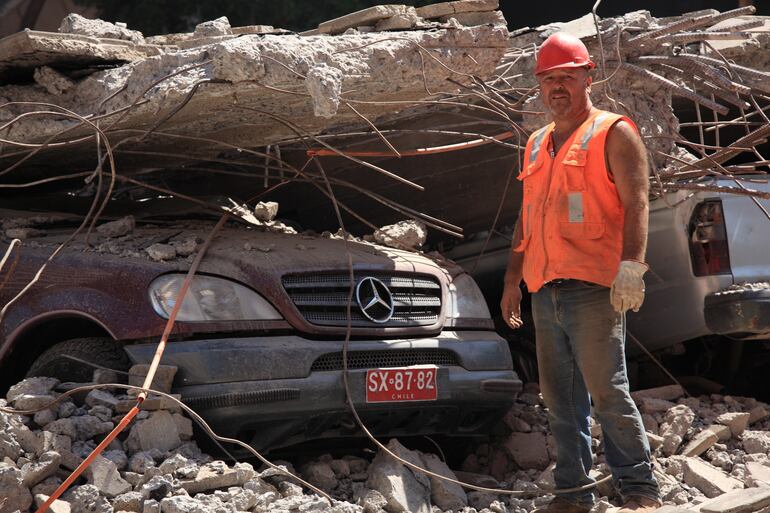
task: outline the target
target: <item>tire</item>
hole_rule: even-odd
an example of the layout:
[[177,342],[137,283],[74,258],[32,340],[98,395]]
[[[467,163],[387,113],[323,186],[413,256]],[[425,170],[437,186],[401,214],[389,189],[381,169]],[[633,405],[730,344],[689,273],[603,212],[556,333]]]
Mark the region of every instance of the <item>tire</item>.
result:
[[110,339],[94,337],[67,340],[56,344],[45,351],[32,363],[26,375],[27,377],[36,376],[43,376],[54,377],[63,382],[91,382],[96,367],[69,358],[70,356],[102,367],[120,371],[127,371],[130,364],[128,357],[119,344]]

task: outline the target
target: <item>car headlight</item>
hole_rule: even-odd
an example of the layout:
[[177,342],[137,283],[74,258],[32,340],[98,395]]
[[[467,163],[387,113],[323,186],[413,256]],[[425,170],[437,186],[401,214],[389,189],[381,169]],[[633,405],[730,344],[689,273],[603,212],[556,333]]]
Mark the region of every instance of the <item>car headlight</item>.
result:
[[[240,320],[279,320],[283,317],[269,302],[255,292],[242,285],[226,279],[208,276],[196,275],[192,280],[176,319],[184,322]],[[161,317],[168,319],[174,307],[175,302],[186,276],[185,274],[168,274],[159,277],[151,283],[149,289],[151,301],[154,309]]]
[[448,298],[446,312],[446,319],[482,319],[487,320],[491,319],[490,313],[485,299],[476,283],[466,272],[457,276],[449,283],[448,290]]

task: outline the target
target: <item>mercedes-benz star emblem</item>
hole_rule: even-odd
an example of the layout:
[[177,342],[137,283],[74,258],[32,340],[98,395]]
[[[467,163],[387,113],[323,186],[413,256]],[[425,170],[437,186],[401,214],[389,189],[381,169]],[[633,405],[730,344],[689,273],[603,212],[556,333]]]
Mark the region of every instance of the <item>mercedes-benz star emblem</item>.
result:
[[376,323],[384,323],[391,319],[395,308],[394,301],[391,293],[385,284],[381,281],[372,277],[365,277],[357,284],[356,291],[356,300],[364,316],[368,319]]

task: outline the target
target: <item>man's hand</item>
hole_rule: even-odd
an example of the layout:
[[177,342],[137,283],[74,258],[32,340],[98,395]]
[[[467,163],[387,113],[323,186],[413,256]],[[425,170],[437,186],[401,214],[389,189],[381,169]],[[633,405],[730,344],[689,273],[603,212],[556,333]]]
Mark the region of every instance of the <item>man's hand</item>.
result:
[[643,302],[645,291],[645,285],[643,279],[644,273],[648,270],[648,266],[643,263],[631,260],[623,260],[620,264],[617,274],[612,284],[610,300],[612,305],[616,312],[622,313],[630,309],[637,313]]
[[500,305],[502,316],[505,321],[512,329],[516,329],[522,326],[523,322],[521,318],[521,306],[522,292],[518,285],[506,285],[504,289]]

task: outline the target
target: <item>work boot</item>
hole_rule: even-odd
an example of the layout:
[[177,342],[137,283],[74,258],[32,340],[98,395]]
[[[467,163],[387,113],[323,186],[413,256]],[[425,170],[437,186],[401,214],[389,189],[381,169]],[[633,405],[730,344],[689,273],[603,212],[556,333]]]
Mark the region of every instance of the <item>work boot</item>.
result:
[[591,509],[592,506],[587,504],[580,504],[572,502],[560,497],[556,497],[547,504],[541,507],[535,509],[532,513],[588,513]]
[[658,509],[662,506],[662,502],[658,499],[642,496],[630,496],[620,509],[615,513],[651,513]]

